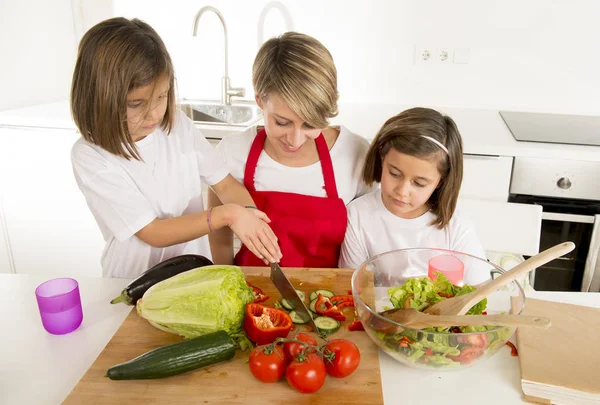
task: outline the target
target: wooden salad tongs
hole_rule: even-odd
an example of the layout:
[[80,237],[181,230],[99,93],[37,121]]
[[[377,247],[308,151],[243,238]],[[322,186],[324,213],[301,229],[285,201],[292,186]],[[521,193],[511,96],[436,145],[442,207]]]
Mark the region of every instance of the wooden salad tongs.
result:
[[424,310],[425,313],[433,315],[463,315],[467,313],[469,309],[484,298],[518,278],[525,275],[534,269],[570,252],[575,248],[574,242],[565,242],[545,250],[537,255],[531,257],[498,277],[479,286],[471,293],[442,300]]
[[410,308],[394,308],[383,312],[382,311],[381,315],[393,321],[412,328],[419,329],[434,327],[473,326],[510,326],[527,327],[548,328],[551,324],[550,319],[543,317],[505,314],[489,315],[433,315],[417,311],[416,309]]

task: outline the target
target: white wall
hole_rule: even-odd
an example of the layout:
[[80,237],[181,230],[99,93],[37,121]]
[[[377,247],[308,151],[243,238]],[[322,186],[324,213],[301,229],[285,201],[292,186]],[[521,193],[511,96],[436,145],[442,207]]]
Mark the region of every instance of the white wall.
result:
[[[214,15],[203,16],[200,27],[201,39],[191,39],[193,17],[199,8],[209,3],[223,11],[229,30],[229,71],[233,86],[244,86],[251,98],[251,66],[257,47],[258,19],[265,6],[276,4],[289,9],[293,28],[317,37],[330,49],[338,65],[341,100],[348,102],[404,103],[588,114],[600,114],[600,53],[596,51],[600,30],[597,19],[600,14],[600,2],[592,0],[452,0],[376,0],[370,1],[324,0],[254,0],[250,1],[216,0],[205,2],[182,0],[165,5],[164,0],[113,0],[114,14],[141,18],[154,26],[167,44],[178,72],[180,92],[185,96],[218,99],[220,77],[222,73],[222,33]],[[469,64],[427,65],[414,63],[414,48],[420,45],[471,49]],[[285,25],[278,10],[272,10],[266,17],[266,33],[282,31]]]
[[112,15],[112,0],[0,0],[0,89],[2,96],[0,100],[0,111],[8,109],[68,99],[73,68],[75,63],[77,43],[82,33],[97,22]]
[[[264,18],[264,35],[268,37],[290,28],[316,36],[330,49],[338,65],[341,102],[359,102],[396,103],[589,114],[600,114],[600,57],[596,42],[600,35],[600,25],[595,23],[600,13],[600,2],[592,0],[437,0],[282,0],[278,2],[266,0],[175,0],[167,3],[162,0],[30,0],[0,0],[0,54],[3,62],[0,66],[1,109],[67,99],[75,56],[75,44],[85,30],[102,19],[115,15],[140,18],[151,24],[164,39],[173,57],[179,80],[180,94],[186,97],[218,99],[220,95],[220,81],[223,71],[222,32],[215,15],[205,15],[200,23],[199,38],[191,38],[193,18],[199,8],[209,4],[218,7],[224,14],[229,30],[229,72],[232,86],[245,86],[248,99],[253,97],[251,86],[251,64],[258,48],[259,18],[266,9],[271,9]],[[470,48],[470,62],[466,64],[414,64],[415,46]],[[287,10],[291,20],[287,25],[280,9]]]
[[75,55],[76,38],[74,34],[70,0],[30,0],[26,1],[12,0],[0,0],[0,53],[2,61],[0,65],[0,87],[2,96],[0,100],[0,110],[58,100],[67,98]]

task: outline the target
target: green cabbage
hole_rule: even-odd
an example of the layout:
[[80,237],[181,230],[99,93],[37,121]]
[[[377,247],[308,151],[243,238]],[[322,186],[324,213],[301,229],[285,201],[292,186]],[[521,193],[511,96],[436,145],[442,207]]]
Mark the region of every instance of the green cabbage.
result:
[[236,266],[213,265],[190,270],[174,276],[156,284],[147,290],[136,306],[138,314],[147,320],[156,327],[167,332],[180,335],[189,338],[203,335],[221,330],[228,332],[232,337],[243,333],[242,326],[246,304],[251,303],[254,299],[252,289],[246,283],[243,272]]

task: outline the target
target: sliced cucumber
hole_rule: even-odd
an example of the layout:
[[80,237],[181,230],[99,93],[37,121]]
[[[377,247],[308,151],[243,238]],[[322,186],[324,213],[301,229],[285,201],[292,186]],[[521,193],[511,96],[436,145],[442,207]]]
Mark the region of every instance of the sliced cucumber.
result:
[[295,310],[293,310],[289,312],[289,315],[291,319],[294,324],[304,324],[306,323]]
[[284,298],[282,298],[281,303],[284,309],[288,310],[289,311],[294,310],[295,306],[294,303]]
[[[291,301],[284,298],[281,301],[283,308],[289,311],[294,310],[295,308],[295,304]],[[299,290],[295,290],[299,298],[302,302],[305,302],[305,294],[301,291]]]
[[314,313],[317,314],[316,307],[316,305],[317,299],[312,299],[309,305],[309,309]]
[[329,298],[335,295],[332,291],[323,289],[321,289],[311,292],[309,297],[310,301],[312,301],[318,298],[318,295],[319,293],[325,297]]
[[337,331],[341,326],[341,322],[338,321],[330,317],[325,316],[321,316],[313,320],[315,324],[321,333],[328,335],[333,333]]

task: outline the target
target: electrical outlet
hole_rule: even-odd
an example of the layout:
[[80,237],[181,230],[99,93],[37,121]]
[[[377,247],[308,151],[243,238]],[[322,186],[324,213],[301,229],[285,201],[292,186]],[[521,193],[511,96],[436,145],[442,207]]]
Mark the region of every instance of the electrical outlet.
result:
[[432,49],[434,48],[424,47],[415,47],[415,62],[416,64],[427,63],[433,63],[434,59],[434,55],[432,53]]
[[435,55],[436,57],[436,62],[442,63],[445,64],[451,64],[453,59],[453,50],[450,48],[438,48]]

